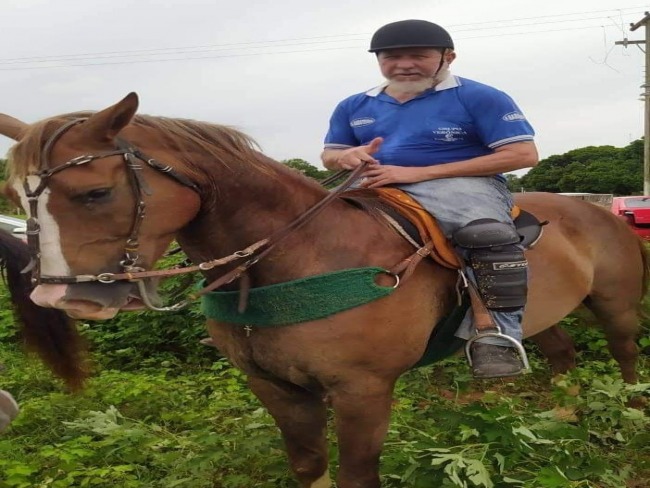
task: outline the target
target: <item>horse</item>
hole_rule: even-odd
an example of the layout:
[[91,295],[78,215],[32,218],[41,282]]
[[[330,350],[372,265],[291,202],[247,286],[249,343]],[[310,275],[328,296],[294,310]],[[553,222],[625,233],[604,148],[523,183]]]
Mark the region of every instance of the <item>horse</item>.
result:
[[[17,323],[21,326],[22,338],[28,350],[35,352],[52,371],[56,375],[62,379],[71,390],[79,390],[88,375],[85,357],[86,352],[84,344],[73,321],[61,310],[37,306],[29,297],[32,290],[29,277],[21,272],[31,260],[29,248],[23,242],[4,230],[0,230],[0,265],[15,313]],[[18,413],[18,405],[10,393],[0,389],[0,432],[5,429]]]
[[[246,311],[248,292],[347,270],[376,268],[371,285],[392,291],[381,298],[329,315],[279,327],[253,327],[232,321],[208,319],[207,328],[214,345],[237,367],[246,372],[249,387],[269,411],[282,433],[291,468],[301,488],[331,487],[326,434],[328,406],[333,410],[339,449],[339,464],[336,482],[339,488],[379,488],[379,459],[388,426],[394,385],[399,376],[417,363],[437,322],[456,305],[457,272],[426,259],[408,269],[408,275],[390,271],[414,252],[412,245],[378,219],[338,196],[319,206],[331,193],[309,179],[264,155],[248,136],[229,127],[187,120],[138,115],[138,95],[134,93],[100,112],[77,112],[53,117],[33,124],[0,124],[0,132],[17,140],[9,154],[10,182],[29,213],[36,250],[34,279],[39,283],[30,297],[39,305],[59,308],[76,318],[107,319],[122,311],[142,308],[145,303],[160,311],[177,309],[160,305],[155,280],[166,272],[152,269],[174,239],[211,285],[240,295],[239,312]],[[516,204],[549,223],[535,248],[526,252],[530,268],[529,298],[523,325],[525,337],[540,336],[548,345],[565,335],[555,324],[583,303],[601,320],[611,352],[627,382],[636,382],[638,310],[648,285],[648,258],[642,242],[615,215],[588,203],[553,194],[528,193],[517,195]],[[336,291],[334,303],[354,294],[353,286]],[[290,295],[283,301],[289,306],[294,298]]]

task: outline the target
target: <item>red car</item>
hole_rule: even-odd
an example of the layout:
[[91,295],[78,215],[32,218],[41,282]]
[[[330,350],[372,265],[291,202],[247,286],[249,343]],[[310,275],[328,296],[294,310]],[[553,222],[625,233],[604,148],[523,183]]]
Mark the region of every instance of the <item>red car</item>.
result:
[[646,240],[650,240],[650,196],[631,196],[627,197],[613,197],[611,211],[625,220],[639,236]]

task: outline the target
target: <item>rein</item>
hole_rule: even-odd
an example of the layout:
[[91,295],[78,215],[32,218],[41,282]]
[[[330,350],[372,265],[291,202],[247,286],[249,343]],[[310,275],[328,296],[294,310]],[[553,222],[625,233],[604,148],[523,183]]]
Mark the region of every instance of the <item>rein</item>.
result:
[[[150,158],[121,138],[116,138],[116,150],[94,155],[84,155],[76,157],[55,168],[49,169],[49,160],[52,147],[66,131],[87,119],[83,118],[70,121],[56,130],[43,147],[39,171],[31,175],[41,178],[39,183],[33,191],[25,179],[24,186],[30,209],[30,217],[27,221],[27,236],[32,259],[23,272],[32,271],[32,284],[71,284],[88,282],[111,283],[118,281],[137,282],[142,301],[148,308],[158,311],[176,311],[182,309],[201,296],[242,277],[242,299],[241,308],[245,308],[249,284],[245,274],[246,270],[270,253],[278,244],[312,219],[356,182],[368,164],[363,164],[354,169],[342,184],[283,228],[271,235],[227,256],[186,267],[157,270],[146,270],[138,266],[139,231],[145,215],[146,204],[143,196],[151,193],[141,173],[144,164],[198,193],[199,189],[197,185],[171,167]],[[126,165],[135,200],[134,218],[129,236],[126,241],[123,259],[119,263],[123,272],[116,273],[106,272],[95,275],[89,274],[69,276],[49,276],[40,274],[40,225],[38,219],[38,198],[47,187],[49,179],[59,172],[112,156],[122,156]],[[150,303],[143,279],[165,277],[208,270],[243,259],[245,261],[196,292],[189,294],[187,298],[171,306],[158,307]],[[386,272],[395,278],[394,289],[411,274],[419,262],[431,252],[433,243],[427,244]],[[343,169],[320,183],[327,184],[339,179],[349,172]]]

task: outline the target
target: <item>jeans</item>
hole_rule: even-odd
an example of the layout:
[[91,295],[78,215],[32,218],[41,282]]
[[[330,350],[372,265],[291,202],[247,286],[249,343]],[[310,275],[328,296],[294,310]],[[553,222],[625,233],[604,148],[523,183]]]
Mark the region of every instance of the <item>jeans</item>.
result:
[[[475,220],[488,218],[514,225],[510,213],[513,203],[512,197],[504,181],[496,177],[458,177],[423,181],[416,183],[395,185],[410,195],[435,217],[444,233],[450,238],[455,231]],[[501,332],[521,343],[522,337],[521,322],[523,315],[523,309],[511,312],[490,311],[494,321],[500,328]],[[460,338],[469,339],[476,333],[472,323],[472,314],[469,310],[456,334]],[[513,346],[507,340],[489,337],[479,342],[508,346]],[[469,267],[465,270],[468,278],[475,282],[473,273]],[[457,247],[460,255],[467,258],[467,250]]]

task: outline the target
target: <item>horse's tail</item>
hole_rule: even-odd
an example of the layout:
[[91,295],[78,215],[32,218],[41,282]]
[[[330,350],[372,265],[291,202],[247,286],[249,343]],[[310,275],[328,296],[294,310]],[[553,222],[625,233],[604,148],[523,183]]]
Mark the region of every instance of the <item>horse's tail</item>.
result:
[[0,231],[0,265],[6,278],[6,283],[9,289],[17,320],[21,326],[22,336],[28,350],[35,352],[47,366],[73,390],[80,389],[88,375],[86,345],[79,333],[74,322],[61,311],[37,306],[29,297],[32,290],[28,276],[20,273],[31,260],[29,249],[23,242],[4,231]]

